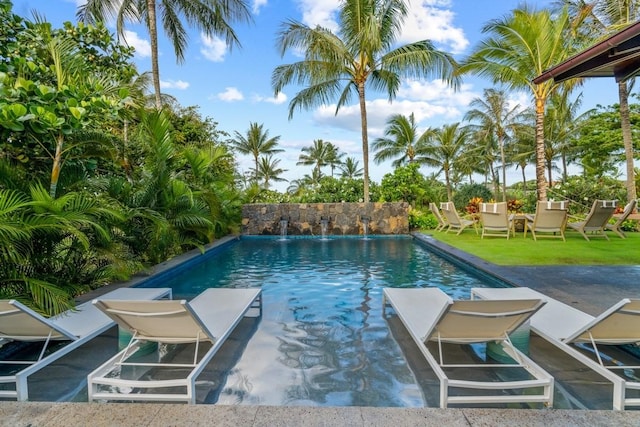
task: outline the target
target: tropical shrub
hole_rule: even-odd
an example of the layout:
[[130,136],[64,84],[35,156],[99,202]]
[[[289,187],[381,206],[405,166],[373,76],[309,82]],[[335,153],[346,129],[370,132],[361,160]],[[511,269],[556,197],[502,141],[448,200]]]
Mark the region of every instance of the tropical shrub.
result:
[[434,216],[429,212],[424,212],[418,209],[411,209],[409,212],[409,227],[412,229],[419,229],[423,230],[434,229],[438,226],[438,223]]
[[453,199],[454,204],[459,211],[464,211],[471,199],[478,198],[485,201],[492,201],[493,196],[491,191],[484,185],[480,184],[464,184],[455,192]]

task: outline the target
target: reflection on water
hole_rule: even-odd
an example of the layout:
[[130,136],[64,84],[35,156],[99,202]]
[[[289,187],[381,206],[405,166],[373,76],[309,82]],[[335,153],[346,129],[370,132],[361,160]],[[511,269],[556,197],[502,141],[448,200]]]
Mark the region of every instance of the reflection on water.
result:
[[229,370],[227,380],[222,389],[208,393],[207,403],[281,405],[355,406],[393,406],[416,407],[426,406],[422,391],[382,314],[382,287],[439,286],[454,298],[468,298],[470,287],[485,286],[481,281],[427,251],[408,238],[387,239],[290,239],[286,242],[268,239],[243,239],[180,276],[162,285],[173,287],[174,298],[193,298],[208,287],[263,287],[263,318],[235,366]]

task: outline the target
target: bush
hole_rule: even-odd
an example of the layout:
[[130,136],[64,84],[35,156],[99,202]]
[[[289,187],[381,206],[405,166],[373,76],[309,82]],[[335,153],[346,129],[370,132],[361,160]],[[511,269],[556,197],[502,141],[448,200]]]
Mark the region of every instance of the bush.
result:
[[471,199],[478,198],[488,202],[493,199],[492,193],[485,185],[479,184],[465,184],[454,194],[453,201],[455,206],[458,211],[464,212]]
[[557,184],[548,190],[548,198],[558,200],[570,200],[568,209],[570,214],[578,214],[588,212],[596,199],[613,200],[618,200],[620,205],[624,206],[626,203],[626,190],[623,182],[616,179],[607,177],[595,178],[587,178],[580,176],[573,176],[568,178],[566,182]]
[[411,209],[409,213],[409,225],[410,229],[435,229],[438,225],[438,223],[434,216],[430,212],[426,213],[420,210],[416,209]]

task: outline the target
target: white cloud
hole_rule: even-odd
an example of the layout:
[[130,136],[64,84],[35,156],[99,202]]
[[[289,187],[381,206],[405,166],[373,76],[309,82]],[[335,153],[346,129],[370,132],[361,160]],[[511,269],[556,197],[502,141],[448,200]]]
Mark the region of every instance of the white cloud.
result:
[[[408,116],[413,113],[416,120],[421,128],[438,127],[445,123],[449,123],[462,120],[463,113],[471,100],[482,95],[473,91],[471,85],[463,85],[457,93],[440,80],[426,82],[416,81],[410,81],[404,84],[398,92],[397,98],[391,103],[385,98],[368,99],[366,104],[369,138],[376,138],[382,135],[388,119],[392,114],[402,114]],[[335,103],[315,109],[312,117],[315,123],[320,126],[327,126],[360,133],[360,110],[358,104],[347,105],[341,108],[337,115],[335,115]]]
[[200,39],[203,46],[201,47],[200,51],[203,56],[207,59],[213,62],[222,62],[227,50],[227,46],[225,42],[221,39],[217,37],[211,37],[201,34]]
[[445,0],[424,0],[411,3],[409,14],[403,25],[402,33],[397,41],[403,44],[426,39],[445,46],[444,50],[451,50],[453,54],[461,53],[468,47],[469,42],[465,36],[462,28],[453,26],[453,22],[455,15],[450,9],[451,5],[449,1]]
[[302,22],[312,28],[318,25],[329,29],[334,32],[339,28],[336,20],[336,16],[340,2],[340,0],[299,0],[299,6],[302,16]]
[[166,81],[161,81],[160,84],[161,88],[170,89],[176,89],[183,90],[188,88],[189,87],[189,83],[181,80],[173,81],[175,80],[168,80]]
[[226,87],[224,92],[219,93],[215,96],[219,99],[226,102],[231,102],[243,100],[244,98],[243,94],[237,88],[233,87]]
[[[403,44],[426,39],[445,46],[444,50],[451,50],[454,54],[463,52],[468,46],[469,42],[465,36],[462,28],[454,26],[453,22],[455,15],[451,10],[451,0],[415,0],[409,4],[409,11],[397,42]],[[299,6],[302,16],[302,22],[311,27],[318,25],[328,28],[335,32],[338,28],[336,18],[341,0],[299,0]]]
[[256,102],[263,102],[275,104],[277,105],[282,104],[286,102],[288,98],[287,95],[282,92],[281,92],[275,97],[263,97],[259,95],[254,95],[253,100]]
[[151,46],[148,40],[140,38],[136,32],[125,30],[124,33],[124,43],[135,48],[135,57],[140,58],[144,58],[151,57]]
[[269,0],[253,0],[252,12],[257,15],[258,14],[259,14],[261,8],[267,5],[268,1]]

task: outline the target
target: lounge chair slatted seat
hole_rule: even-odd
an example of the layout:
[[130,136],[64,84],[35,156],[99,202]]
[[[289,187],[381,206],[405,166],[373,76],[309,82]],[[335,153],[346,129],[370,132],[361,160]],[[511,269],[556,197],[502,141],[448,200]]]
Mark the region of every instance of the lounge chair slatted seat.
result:
[[[391,306],[407,330],[440,381],[440,408],[446,408],[449,404],[472,403],[492,403],[531,402],[542,403],[551,406],[553,401],[553,378],[512,344],[509,335],[545,304],[541,299],[514,301],[501,301],[493,305],[491,301],[454,301],[438,288],[384,288],[383,293],[383,307]],[[467,363],[463,364],[445,363],[446,350],[442,345],[448,343],[460,344],[483,343],[496,342],[500,344],[504,352],[514,359],[514,363]],[[488,381],[452,378],[444,371],[453,372],[460,368],[477,370],[494,369],[516,369],[527,372],[529,379],[509,380],[492,379]],[[473,394],[457,395],[451,393],[452,389],[476,390]],[[428,346],[428,342],[435,342],[439,348],[435,356]],[[479,390],[490,390],[494,393],[480,393]],[[512,394],[506,394],[504,390],[511,390]],[[514,390],[522,390],[522,393],[513,393]]]
[[[211,288],[203,292],[190,302],[184,300],[139,302],[133,301],[94,300],[94,305],[108,315],[122,328],[132,333],[131,341],[127,347],[94,371],[88,377],[88,401],[102,400],[149,401],[178,401],[192,404],[196,403],[195,388],[196,379],[241,320],[251,312],[254,318],[262,315],[261,289],[245,289]],[[178,363],[170,360],[150,361],[137,357],[145,342],[155,342],[163,344],[196,344],[192,362]],[[166,369],[187,368],[179,378],[153,378],[152,369],[162,370]],[[125,367],[138,374],[135,378],[117,376]],[[199,347],[204,341],[210,344],[205,354],[200,356]],[[170,389],[154,394],[153,389]],[[135,392],[131,389],[140,389]]]
[[[640,390],[640,381],[633,381],[616,373],[628,369],[640,369],[640,366],[615,365],[605,364],[606,345],[635,344],[640,343],[640,299],[623,299],[598,316],[594,317],[532,289],[524,287],[517,288],[472,288],[472,295],[486,300],[543,298],[548,302],[542,309],[531,317],[530,326],[532,331],[564,352],[613,383],[612,404],[614,410],[623,410],[627,407],[640,407],[640,398],[626,397],[626,390]],[[575,344],[579,343],[591,347],[594,352],[582,352]]]
[[619,216],[614,215],[615,220],[616,220],[614,224],[607,223],[605,227],[608,230],[615,232],[619,236],[624,239],[626,237],[621,227],[622,225],[629,217],[634,211],[637,205],[637,199],[634,199],[625,206],[623,213]]
[[[34,373],[44,368],[115,325],[113,321],[89,302],[78,305],[75,309],[51,318],[46,318],[37,313],[15,300],[0,300],[0,336],[4,345],[11,346],[11,341],[30,342],[42,342],[43,346],[39,356],[33,360],[2,360],[0,363],[7,365],[24,365],[24,368],[13,374],[0,377],[0,383],[15,383],[15,390],[0,390],[0,398],[14,398],[20,401],[28,400],[28,377]],[[105,297],[115,300],[121,299],[132,300],[150,300],[166,298],[171,298],[171,288],[120,288],[105,295]],[[69,341],[69,343],[45,356],[45,352],[51,341]]]
[[586,218],[582,221],[572,222],[568,222],[567,226],[577,231],[587,240],[591,237],[604,237],[607,241],[609,239],[605,231],[607,223],[612,217],[615,211],[617,202],[616,200],[595,200]]
[[503,237],[509,238],[512,233],[515,235],[515,231],[512,222],[509,217],[506,201],[498,203],[481,203],[480,208],[480,215],[482,226],[482,239],[486,236]]
[[447,229],[447,224],[436,204],[430,201],[429,206],[430,210],[436,219],[438,223],[438,225],[435,229],[435,231],[443,231],[446,227]]
[[[440,207],[445,218],[447,223],[447,228],[446,232],[454,230],[458,230],[457,235],[461,234],[467,227],[471,226],[475,226],[477,222],[475,219],[469,219],[461,217],[458,213],[453,202],[448,202],[442,203]],[[477,235],[477,228],[476,233]]]
[[528,216],[524,236],[526,239],[527,230],[531,231],[534,240],[541,238],[559,238],[565,241],[565,237],[564,233],[567,221],[567,215],[568,201],[538,201],[536,207],[536,212],[534,217]]

